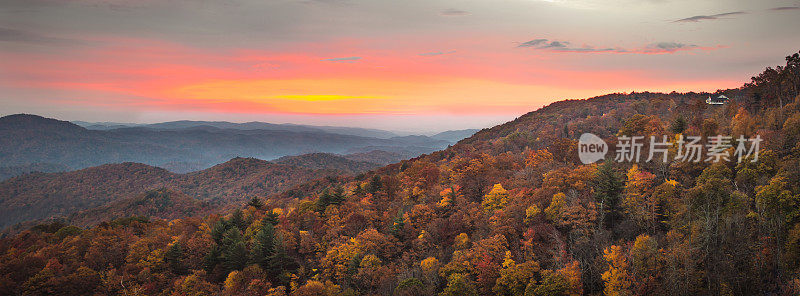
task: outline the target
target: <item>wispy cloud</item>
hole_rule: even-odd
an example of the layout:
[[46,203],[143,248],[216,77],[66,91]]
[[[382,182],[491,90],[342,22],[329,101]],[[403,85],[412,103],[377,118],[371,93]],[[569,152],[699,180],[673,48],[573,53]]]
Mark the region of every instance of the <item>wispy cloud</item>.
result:
[[736,11],[734,12],[730,12],[711,15],[699,15],[681,19],[672,22],[697,22],[709,20],[716,20],[722,18],[738,15],[746,14],[746,12],[742,11]]
[[691,44],[686,44],[674,42],[660,42],[647,45],[644,47],[634,51],[634,52],[638,53],[651,54],[661,54],[674,53],[680,51],[688,51],[698,49],[712,49],[714,48],[702,47]]
[[779,11],[796,10],[800,10],[800,7],[796,6],[787,6],[785,7],[777,7],[769,9],[771,11]]
[[435,56],[451,54],[457,52],[453,50],[454,51],[448,51],[444,52],[438,51],[440,52],[429,52],[417,54],[420,56]]
[[471,15],[471,13],[467,11],[456,9],[451,9],[453,8],[449,9],[446,9],[441,11],[439,14],[443,16],[466,16]]
[[567,48],[567,47],[569,44],[569,42],[563,41],[552,41],[540,47],[542,48],[546,48],[563,49]]
[[703,47],[691,44],[687,44],[675,42],[658,42],[635,48],[626,48],[618,46],[612,47],[598,47],[591,45],[585,45],[578,47],[572,47],[568,41],[563,41],[543,39],[535,39],[530,41],[524,42],[516,46],[519,48],[531,48],[537,50],[556,52],[573,53],[605,53],[628,54],[669,54],[681,51],[687,51],[701,49],[710,50],[720,47]]
[[549,50],[558,51],[586,51],[595,50],[593,47],[585,46],[581,48],[573,48],[569,46],[570,42],[566,41],[552,40],[541,38],[538,39],[534,39],[526,42],[521,43],[516,47],[521,48],[529,48]]
[[517,47],[534,47],[538,46],[543,43],[545,43],[549,40],[547,39],[535,39],[530,41],[524,42],[518,45]]
[[357,61],[361,59],[362,58],[357,56],[353,56],[351,57],[346,57],[334,58],[324,59],[321,61],[336,62],[353,62]]

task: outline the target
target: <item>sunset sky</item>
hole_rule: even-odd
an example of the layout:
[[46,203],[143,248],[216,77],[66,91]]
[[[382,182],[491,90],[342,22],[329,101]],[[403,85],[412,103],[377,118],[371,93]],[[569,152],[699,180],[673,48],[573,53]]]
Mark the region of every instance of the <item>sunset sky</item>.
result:
[[739,86],[767,66],[782,64],[782,57],[800,50],[800,1],[592,0],[486,0],[426,1],[289,0],[0,0],[0,114],[29,113],[69,120],[128,122],[152,122],[187,119],[198,120],[257,121],[371,127],[400,131],[423,132],[486,127],[509,120],[556,100],[585,98],[610,92],[651,91],[712,91]]

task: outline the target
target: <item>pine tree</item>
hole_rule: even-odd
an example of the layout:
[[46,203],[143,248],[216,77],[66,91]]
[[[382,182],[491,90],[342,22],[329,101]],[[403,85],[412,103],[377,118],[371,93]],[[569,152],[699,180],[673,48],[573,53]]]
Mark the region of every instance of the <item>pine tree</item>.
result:
[[257,209],[262,209],[264,205],[260,198],[256,197],[254,197],[249,201],[248,206],[251,206]]
[[608,228],[612,228],[621,216],[619,203],[621,194],[624,188],[624,184],[621,173],[615,170],[611,162],[605,162],[599,166],[594,177],[594,196],[597,203],[602,225]]
[[228,229],[230,225],[224,218],[220,218],[214,225],[211,231],[211,236],[217,245],[221,245],[223,237],[225,233]]
[[262,222],[261,228],[257,233],[251,246],[251,255],[250,257],[251,263],[259,265],[266,270],[269,266],[269,261],[275,252],[275,232],[272,224],[265,218]]
[[274,212],[274,208],[272,211],[268,212],[264,218],[264,223],[266,223],[270,224],[274,226],[278,224],[279,222],[279,216],[278,214]]
[[345,200],[344,189],[341,187],[337,187],[332,190],[330,188],[326,188],[322,193],[318,199],[317,204],[317,210],[320,212],[324,212],[328,205],[337,205],[341,204],[341,202]]
[[180,242],[176,242],[170,246],[164,255],[164,261],[167,265],[172,273],[179,275],[184,274],[187,270],[180,258],[183,256],[183,249]]
[[676,134],[682,133],[686,128],[687,127],[687,123],[684,117],[682,116],[678,116],[672,123],[670,127],[670,131]]
[[232,226],[236,227],[241,231],[243,231],[247,226],[247,222],[244,220],[243,213],[240,208],[234,211],[234,212],[231,216],[229,222]]
[[211,273],[217,265],[219,265],[221,261],[220,259],[222,251],[219,245],[212,245],[211,249],[207,255],[203,259],[203,267],[207,273]]
[[241,270],[246,265],[248,257],[247,250],[243,241],[241,231],[236,228],[230,228],[225,234],[222,243],[222,247],[221,260],[227,273],[234,270]]
[[266,269],[269,277],[272,283],[278,285],[286,285],[289,281],[288,274],[294,271],[297,267],[297,263],[287,254],[282,239],[276,234],[274,248],[274,252],[268,260],[268,264]]

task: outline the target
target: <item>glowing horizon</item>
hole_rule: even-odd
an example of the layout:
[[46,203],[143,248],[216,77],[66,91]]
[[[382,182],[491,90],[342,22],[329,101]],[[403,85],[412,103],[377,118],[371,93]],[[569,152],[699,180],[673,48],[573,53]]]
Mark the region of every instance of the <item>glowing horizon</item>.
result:
[[[554,101],[585,98],[616,92],[645,91],[710,91],[738,87],[763,68],[781,62],[774,58],[796,51],[797,37],[783,34],[787,23],[798,23],[795,10],[769,11],[786,1],[755,4],[732,1],[710,6],[664,3],[637,4],[620,16],[616,10],[624,1],[599,6],[591,1],[510,1],[506,10],[478,1],[453,9],[433,0],[400,7],[389,2],[341,1],[345,4],[306,1],[265,3],[235,0],[237,6],[184,4],[122,1],[77,1],[65,3],[15,0],[6,3],[0,19],[0,82],[2,115],[24,112],[75,120],[135,122],[184,119],[199,116],[238,122],[250,120],[341,125],[360,124],[370,128],[427,130],[485,127],[513,118]],[[721,9],[743,11],[719,20],[694,14]],[[781,18],[761,25],[770,35],[746,30],[751,23]],[[294,22],[283,14],[302,16],[303,22]],[[453,121],[439,126],[435,126],[438,118]]]

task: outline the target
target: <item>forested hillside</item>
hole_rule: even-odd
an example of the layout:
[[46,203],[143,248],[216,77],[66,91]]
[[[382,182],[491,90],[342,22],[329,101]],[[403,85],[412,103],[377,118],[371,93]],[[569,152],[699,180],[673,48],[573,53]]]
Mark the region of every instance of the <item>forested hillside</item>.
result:
[[[589,99],[557,102],[502,125],[479,132],[449,148],[354,177],[325,178],[296,186],[270,198],[298,201],[277,207],[258,199],[224,215],[165,220],[139,217],[113,220],[91,228],[45,224],[0,241],[0,294],[43,294],[276,295],[654,295],[797,295],[800,291],[800,160],[800,54],[794,54],[780,67],[768,68],[739,89],[720,91],[732,100],[724,105],[707,105],[708,93],[648,93],[612,94]],[[595,133],[615,147],[622,136],[728,136],[761,137],[758,161],[731,159],[719,162],[685,162],[674,160],[679,147],[669,147],[668,162],[604,162],[586,165],[578,161],[577,140],[584,133]],[[232,178],[226,169],[198,178]],[[209,187],[205,199],[218,193]]]
[[180,192],[167,188],[159,188],[103,205],[72,214],[65,218],[63,223],[84,227],[92,227],[108,221],[114,220],[118,218],[126,218],[134,216],[147,217],[170,220],[175,219],[196,216],[204,216],[210,213],[213,208],[206,202],[198,200]]
[[[313,169],[283,164],[277,164],[252,158],[235,158],[229,161],[202,171],[185,174],[174,174],[164,169],[136,163],[111,164],[63,173],[33,173],[14,178],[0,183],[0,229],[16,223],[53,217],[68,216],[81,211],[136,197],[148,191],[164,188],[168,188],[184,194],[189,198],[207,203],[207,207],[219,209],[241,205],[253,197],[264,197],[287,190],[295,186],[318,178],[347,174],[348,172],[325,167]],[[96,215],[85,220],[93,221]],[[102,213],[94,210],[93,214]]]
[[273,161],[276,163],[283,164],[314,169],[331,169],[340,171],[349,174],[356,174],[368,171],[382,166],[378,163],[376,163],[361,161],[357,161],[349,159],[350,155],[341,156],[327,153],[311,153],[297,156],[286,156]]

